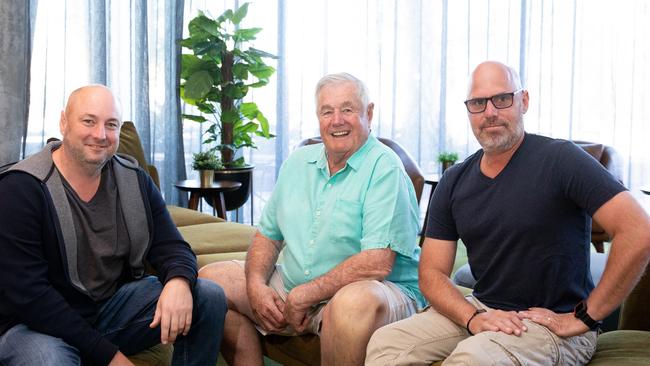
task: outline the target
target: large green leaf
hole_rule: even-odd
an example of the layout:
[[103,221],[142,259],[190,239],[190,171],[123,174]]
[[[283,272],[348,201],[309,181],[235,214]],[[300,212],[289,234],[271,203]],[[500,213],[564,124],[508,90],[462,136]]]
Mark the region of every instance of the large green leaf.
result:
[[198,56],[208,54],[212,56],[213,58],[218,56],[220,54],[221,50],[225,48],[225,44],[220,40],[216,41],[212,40],[203,40],[194,44],[193,50],[194,54]]
[[267,78],[271,76],[272,76],[275,71],[273,67],[265,65],[251,65],[250,69],[249,67],[249,72],[255,76],[259,78]]
[[222,111],[221,116],[221,121],[225,123],[234,123],[240,120],[239,112],[235,109],[234,109],[226,111]]
[[225,20],[229,20],[232,21],[233,13],[234,12],[230,9],[228,9],[217,18],[217,22],[221,23],[225,21]]
[[232,84],[227,84],[223,89],[223,94],[231,98],[236,100],[238,99],[242,99],[246,94],[249,88],[241,86]]
[[198,70],[202,69],[204,65],[204,61],[194,55],[186,54],[182,54],[181,57],[181,76],[180,74],[181,79],[187,79],[192,74]]
[[256,119],[259,121],[263,136],[268,138],[271,136],[270,133],[270,129],[269,124],[267,118],[263,115],[261,111],[258,111]]
[[255,130],[255,135],[261,137],[268,139],[276,137],[276,135],[268,133],[269,134],[266,134],[262,131],[258,131],[260,130],[256,131]]
[[262,79],[254,83],[250,84],[248,84],[249,87],[254,88],[258,88],[264,86],[268,84],[268,79]]
[[251,47],[246,51],[248,52],[262,58],[267,58],[278,59],[278,56],[252,47]]
[[231,20],[233,24],[237,25],[244,19],[247,14],[249,3],[244,3],[236,10],[230,20]]
[[221,37],[219,22],[209,18],[202,13],[200,15],[191,20],[188,26],[189,31],[192,38],[198,39],[202,39],[210,35],[217,37]]
[[259,112],[258,106],[253,102],[243,102],[245,103],[241,103],[240,108],[239,106],[242,115],[247,118],[252,120],[256,118]]
[[235,63],[233,66],[232,72],[235,79],[244,80],[248,79],[248,66],[247,64],[239,63]]
[[208,121],[204,116],[193,115],[187,114],[181,114],[182,118],[185,119],[201,123]]
[[187,80],[185,84],[185,97],[193,99],[203,99],[210,90],[213,84],[213,80],[209,72],[204,70],[200,70],[200,71],[193,73]]
[[244,42],[256,39],[256,35],[263,29],[261,28],[241,28],[234,31],[233,38],[236,42]]
[[238,134],[247,134],[252,133],[258,129],[258,125],[253,122],[249,122],[241,126],[235,127],[234,132]]
[[217,111],[216,110],[214,106],[211,102],[206,102],[201,100],[196,102],[195,105],[198,107],[199,111],[205,114],[213,114]]

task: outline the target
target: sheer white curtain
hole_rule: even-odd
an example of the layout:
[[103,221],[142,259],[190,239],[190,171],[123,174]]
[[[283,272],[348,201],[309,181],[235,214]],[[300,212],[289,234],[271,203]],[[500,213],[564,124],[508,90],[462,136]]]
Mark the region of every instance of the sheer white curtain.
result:
[[[518,70],[531,95],[531,106],[525,118],[526,131],[559,138],[592,141],[614,146],[624,159],[624,181],[632,190],[650,182],[650,144],[646,143],[650,130],[649,84],[650,45],[645,39],[650,32],[650,4],[641,0],[603,1],[567,0],[466,0],[462,1],[432,0],[397,1],[381,0],[354,1],[344,0],[301,1],[297,0],[253,1],[245,25],[265,28],[255,46],[279,54],[278,73],[273,83],[252,96],[270,118],[279,137],[274,141],[260,141],[260,150],[248,152],[248,159],[259,167],[255,174],[255,211],[258,216],[273,187],[274,175],[282,161],[301,139],[319,134],[312,91],[317,81],[326,72],[348,71],[366,81],[376,108],[373,130],[375,134],[395,139],[404,145],[427,172],[438,172],[437,153],[446,150],[458,151],[462,159],[479,148],[470,130],[464,106],[468,75],[476,64],[488,59],[503,61]],[[215,2],[190,0],[194,7],[212,6],[211,12],[216,16],[226,8],[239,5],[234,1]],[[186,22],[196,12],[186,10]]]
[[39,2],[36,15],[31,71],[31,96],[27,137],[25,147],[26,155],[38,151],[49,137],[59,137],[59,115],[70,92],[79,87],[91,83],[105,84],[112,88],[121,101],[123,119],[133,121],[138,129],[147,158],[157,166],[161,179],[161,189],[168,201],[175,202],[179,196],[171,183],[185,177],[181,124],[178,115],[179,104],[177,87],[176,62],[179,48],[178,41],[182,27],[183,1],[129,0],[58,0]]
[[[256,221],[274,185],[277,168],[299,141],[318,134],[313,92],[317,80],[325,73],[347,71],[366,81],[376,108],[373,132],[377,135],[393,138],[406,147],[426,172],[438,172],[437,154],[444,150],[456,150],[464,158],[479,148],[469,128],[463,103],[468,74],[477,63],[489,59],[505,62],[519,71],[531,97],[530,109],[525,117],[526,131],[554,137],[599,142],[615,147],[625,161],[625,184],[633,189],[650,182],[650,99],[647,87],[650,83],[650,4],[642,0],[621,0],[616,2],[601,0],[365,0],[255,0],[242,26],[264,28],[253,46],[280,56],[273,64],[279,70],[268,86],[253,91],[250,96],[269,119],[277,137],[272,140],[258,140],[259,149],[244,151],[247,161],[255,165],[254,209]],[[87,13],[75,13],[86,1],[42,2],[50,16],[40,18],[35,35],[34,61],[60,53],[65,62],[39,78],[32,71],[32,108],[30,112],[30,129],[43,130],[43,120],[51,127],[58,117],[64,94],[89,73],[93,60],[88,56],[87,27],[91,24],[85,20],[76,28],[68,22],[87,18]],[[149,50],[150,109],[165,114],[163,106],[177,102],[169,91],[153,85],[172,67],[167,56],[154,57],[150,40]],[[185,0],[183,32],[199,9],[218,17],[226,8],[235,8],[244,1]],[[194,174],[189,167],[192,153],[199,150],[202,126],[190,121],[182,121],[186,174]],[[148,4],[148,29],[163,38],[168,17],[181,12],[153,11],[151,0]],[[127,96],[138,85],[138,79],[126,81],[132,69],[122,66],[108,66],[108,75],[116,71],[124,73],[126,79],[108,79]],[[126,2],[106,0],[109,19],[114,23],[118,19],[138,20],[132,13],[119,13],[114,7],[129,6]],[[131,50],[134,44],[129,39],[115,40],[127,27],[110,30],[111,48]],[[106,54],[110,65],[137,56],[125,51]],[[154,158],[160,166],[164,152],[151,137]],[[45,105],[33,102],[40,94],[57,92]],[[39,37],[58,42],[44,51],[37,43]],[[167,134],[156,122],[151,121],[152,137]],[[55,18],[63,9],[68,9],[66,27]],[[250,206],[245,206],[243,216],[248,220]],[[56,133],[47,131],[40,134],[46,137]]]

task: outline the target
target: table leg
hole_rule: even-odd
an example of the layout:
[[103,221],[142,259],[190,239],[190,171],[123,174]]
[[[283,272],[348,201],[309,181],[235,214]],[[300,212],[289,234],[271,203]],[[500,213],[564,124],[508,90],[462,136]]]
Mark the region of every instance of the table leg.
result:
[[224,195],[223,192],[219,192],[212,195],[213,203],[213,207],[216,208],[217,214],[217,216],[225,220],[227,220],[226,214],[225,201]]
[[197,192],[191,192],[190,194],[190,198],[188,204],[188,208],[195,210],[198,210],[198,205],[200,197],[200,194]]

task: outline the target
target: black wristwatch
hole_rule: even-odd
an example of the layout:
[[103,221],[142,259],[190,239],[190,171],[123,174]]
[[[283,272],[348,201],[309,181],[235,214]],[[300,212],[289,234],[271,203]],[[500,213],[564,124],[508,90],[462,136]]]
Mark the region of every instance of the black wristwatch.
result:
[[590,316],[587,311],[587,306],[586,301],[582,300],[575,306],[574,311],[574,316],[583,322],[590,329],[594,329],[600,324]]

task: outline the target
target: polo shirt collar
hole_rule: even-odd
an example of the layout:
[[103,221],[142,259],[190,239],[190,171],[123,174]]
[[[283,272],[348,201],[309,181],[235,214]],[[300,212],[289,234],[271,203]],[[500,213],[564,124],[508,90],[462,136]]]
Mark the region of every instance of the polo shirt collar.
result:
[[[357,172],[363,162],[365,157],[368,153],[378,142],[377,138],[370,134],[365,142],[360,149],[355,152],[346,162],[346,167],[348,166]],[[313,155],[308,158],[306,162],[315,164],[319,169],[327,169],[328,166],[326,152],[324,143],[320,150],[319,150]]]

